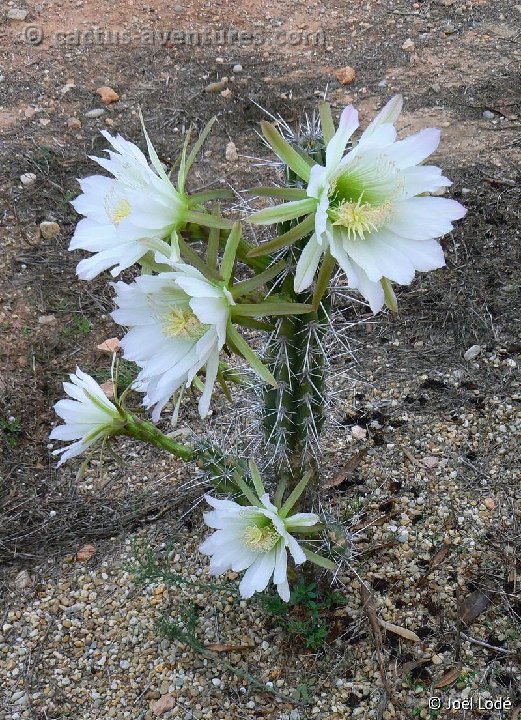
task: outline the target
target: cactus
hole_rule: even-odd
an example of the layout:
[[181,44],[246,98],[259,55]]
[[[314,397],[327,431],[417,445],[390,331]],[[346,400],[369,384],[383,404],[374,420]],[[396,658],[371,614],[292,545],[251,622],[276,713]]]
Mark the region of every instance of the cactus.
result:
[[[330,301],[330,293],[326,292],[316,310],[301,316],[290,316],[279,319],[267,345],[265,361],[279,385],[266,391],[264,397],[263,425],[267,441],[273,446],[279,473],[291,488],[305,470],[312,470],[314,478],[309,486],[311,491],[318,481],[318,460],[319,438],[324,422],[325,384],[325,354],[323,344]],[[324,143],[317,118],[304,120],[295,134],[283,123],[281,130],[286,138],[296,149],[301,148],[320,163],[324,158]],[[312,293],[295,293],[293,286],[295,265],[309,238],[309,234],[293,246],[285,249],[281,257],[286,261],[287,273],[277,291],[290,301],[307,304],[312,302]],[[302,182],[289,167],[283,166],[286,185],[290,187],[302,187]],[[295,225],[296,221],[278,224],[278,235],[285,233]]]

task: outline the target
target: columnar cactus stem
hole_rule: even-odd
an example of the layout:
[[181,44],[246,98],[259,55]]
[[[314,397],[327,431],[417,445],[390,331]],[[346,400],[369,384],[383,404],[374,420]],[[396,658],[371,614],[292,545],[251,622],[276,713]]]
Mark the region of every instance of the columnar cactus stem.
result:
[[[269,343],[265,359],[279,383],[278,388],[268,390],[265,395],[264,427],[268,441],[276,447],[276,454],[281,460],[280,473],[286,476],[290,489],[306,470],[311,470],[316,480],[318,479],[317,447],[324,420],[324,396],[325,392],[323,339],[325,326],[325,312],[330,299],[326,296],[317,310],[301,316],[286,317],[278,321],[275,331]],[[293,273],[286,277],[282,290],[283,294],[296,302],[312,302],[309,293],[296,294],[293,289]],[[288,262],[293,262],[291,251]],[[310,482],[310,488],[317,482]]]

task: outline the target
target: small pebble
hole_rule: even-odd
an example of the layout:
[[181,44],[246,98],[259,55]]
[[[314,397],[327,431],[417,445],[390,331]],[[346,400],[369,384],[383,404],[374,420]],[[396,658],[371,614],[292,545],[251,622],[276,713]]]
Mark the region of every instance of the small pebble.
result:
[[41,221],[39,228],[41,237],[47,240],[53,239],[60,233],[61,229],[59,224],[55,222],[51,221]]
[[225,157],[228,162],[236,162],[238,159],[238,155],[236,146],[234,142],[231,141],[227,143],[225,150]]
[[16,8],[10,8],[7,13],[7,20],[23,21],[22,22],[26,20],[28,14],[27,10]]
[[85,112],[85,117],[91,119],[99,118],[100,117],[106,113],[105,109],[101,108],[96,108]]
[[23,186],[28,187],[32,186],[36,181],[36,175],[33,173],[25,173],[20,176],[20,180]]

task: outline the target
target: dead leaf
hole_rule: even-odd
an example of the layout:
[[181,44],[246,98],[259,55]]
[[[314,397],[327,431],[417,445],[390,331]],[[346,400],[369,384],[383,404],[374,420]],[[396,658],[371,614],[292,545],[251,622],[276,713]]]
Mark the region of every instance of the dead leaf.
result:
[[419,462],[409,450],[405,448],[402,448],[402,451],[404,454],[409,460],[413,465],[418,466]]
[[86,544],[77,552],[76,556],[76,560],[82,562],[86,562],[92,558],[97,551],[95,546],[90,544]]
[[364,449],[352,455],[346,464],[339,473],[330,480],[325,482],[323,486],[326,490],[340,485],[348,479],[352,475],[363,459],[367,451]]
[[247,645],[237,645],[222,643],[213,643],[205,646],[206,649],[215,652],[236,652],[247,651],[251,650],[253,646]]
[[461,672],[462,666],[461,662],[454,667],[446,672],[438,681],[436,681],[433,687],[437,689],[443,688],[452,684],[457,680]]
[[412,631],[402,627],[386,621],[378,617],[378,621],[383,628],[388,631],[398,635],[404,638],[412,641],[421,643],[421,638],[417,634]]
[[112,381],[108,381],[101,384],[100,383],[100,387],[103,391],[107,398],[111,399],[114,397],[115,387],[113,382]]
[[173,709],[175,705],[175,700],[173,696],[169,694],[161,696],[153,706],[152,711],[157,717]]
[[387,675],[386,666],[383,659],[383,646],[382,635],[377,614],[376,607],[373,594],[370,587],[363,581],[360,587],[360,594],[363,608],[369,620],[372,629],[381,678],[385,689],[389,691],[389,685]]
[[478,589],[466,597],[459,609],[459,617],[466,625],[470,625],[488,606],[490,603],[490,597],[481,590]]
[[101,99],[104,104],[109,105],[113,103],[118,101],[120,97],[118,93],[112,88],[108,86],[103,86],[96,89],[96,93],[100,96]]
[[450,545],[442,545],[436,552],[431,559],[430,564],[430,569],[435,568],[441,564],[448,554],[450,549]]
[[404,676],[411,673],[418,668],[429,662],[429,658],[425,657],[417,660],[412,660],[404,663],[399,670],[399,675]]
[[103,352],[112,353],[119,351],[121,347],[119,339],[116,337],[112,337],[97,345],[97,349]]

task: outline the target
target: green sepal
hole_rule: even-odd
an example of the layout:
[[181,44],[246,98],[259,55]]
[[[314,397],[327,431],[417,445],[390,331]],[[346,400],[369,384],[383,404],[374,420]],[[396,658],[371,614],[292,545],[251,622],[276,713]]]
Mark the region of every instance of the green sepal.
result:
[[262,272],[252,277],[238,283],[233,286],[231,293],[234,299],[236,299],[262,286],[274,278],[288,266],[285,260],[275,263]]
[[248,463],[252,480],[254,484],[255,490],[259,498],[266,493],[258,468],[254,460],[250,459]]
[[246,499],[254,506],[261,507],[261,503],[259,499],[255,496],[251,488],[249,487],[244,479],[238,475],[234,475],[233,481],[241,491]]
[[217,380],[226,398],[229,402],[232,402],[232,396],[227,383],[222,374],[222,373],[218,372],[217,376]]
[[230,282],[236,258],[237,249],[241,239],[242,227],[239,222],[235,222],[231,230],[226,243],[222,260],[220,266],[220,274],[226,285]]
[[187,173],[186,160],[186,155],[191,133],[191,128],[189,128],[186,134],[182,148],[177,180],[179,192],[183,193],[184,191]]
[[305,189],[297,188],[287,188],[277,187],[273,187],[265,187],[253,188],[246,191],[246,194],[259,197],[269,197],[280,198],[286,200],[298,200],[307,198],[307,193]]
[[317,206],[317,198],[306,198],[300,200],[292,201],[272,207],[262,209],[252,214],[248,219],[252,224],[267,225],[292,220],[315,211]]
[[308,470],[303,476],[282,506],[279,512],[279,516],[282,518],[286,518],[289,513],[299,499],[314,474]]
[[332,273],[335,267],[336,262],[328,249],[325,254],[317,277],[312,302],[314,309],[317,310],[322,298],[328,289]]
[[265,331],[270,332],[274,329],[272,325],[266,322],[261,321],[256,319],[252,317],[243,316],[239,314],[234,314],[233,319],[234,323],[241,326],[252,329],[256,329]]
[[277,381],[272,374],[238,331],[234,327],[230,320],[227,327],[227,337],[230,341],[232,345],[239,353],[251,366],[260,378],[274,387],[277,387]]
[[305,554],[307,559],[318,566],[327,570],[337,571],[338,565],[332,561],[319,555],[304,547],[303,546],[303,550]]
[[309,304],[286,302],[274,302],[267,301],[258,303],[242,303],[231,307],[231,317],[234,318],[236,314],[245,317],[261,317],[274,316],[297,315],[306,314],[313,311],[313,306]]
[[162,179],[171,184],[172,184],[165,170],[149,137],[144,123],[144,119],[140,108],[139,111],[139,116],[146,142],[147,146],[148,153],[152,164]]
[[283,247],[290,246],[303,237],[310,234],[314,230],[315,222],[314,214],[311,214],[301,222],[295,225],[286,232],[281,235],[276,237],[272,240],[252,248],[249,252],[249,257],[255,257],[269,254]]
[[229,230],[233,227],[233,222],[230,220],[206,213],[190,210],[186,214],[186,221],[207,227]]
[[381,284],[384,291],[384,301],[386,306],[394,313],[398,313],[398,308],[397,299],[389,279],[384,277],[380,281]]
[[[218,271],[218,257],[220,241],[220,230],[217,228],[210,228],[208,234],[206,261],[209,268]],[[212,211],[212,215],[220,216],[220,209],[217,205]]]
[[200,204],[219,199],[231,199],[235,197],[235,194],[230,190],[225,188],[219,189],[209,190],[192,193],[188,196],[192,204]]
[[198,139],[195,143],[186,160],[185,173],[187,173],[191,167],[197,155],[217,118],[213,116],[203,129]]
[[214,282],[221,280],[220,276],[217,271],[208,266],[181,236],[182,235],[178,235],[179,248],[182,256],[187,262],[198,270],[209,280]]
[[326,101],[319,103],[319,109],[320,121],[323,137],[326,144],[330,142],[333,137],[335,133],[335,128],[330,105]]
[[283,138],[272,123],[264,121],[260,123],[262,131],[265,138],[279,158],[301,178],[305,181],[309,183],[310,175],[310,169],[315,163],[309,156],[304,153],[300,154]]

